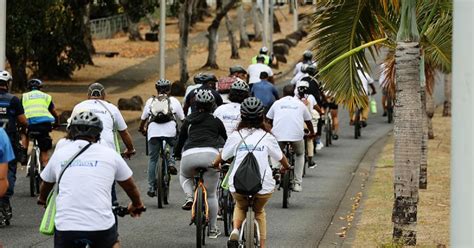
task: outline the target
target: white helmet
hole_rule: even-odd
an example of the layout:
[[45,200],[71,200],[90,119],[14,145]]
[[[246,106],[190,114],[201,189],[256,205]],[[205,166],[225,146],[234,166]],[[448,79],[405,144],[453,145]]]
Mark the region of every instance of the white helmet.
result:
[[299,81],[297,83],[297,87],[309,87],[309,82],[304,80]]
[[0,81],[4,81],[9,82],[11,79],[12,81],[12,78],[9,72],[5,70],[4,71],[0,71]]

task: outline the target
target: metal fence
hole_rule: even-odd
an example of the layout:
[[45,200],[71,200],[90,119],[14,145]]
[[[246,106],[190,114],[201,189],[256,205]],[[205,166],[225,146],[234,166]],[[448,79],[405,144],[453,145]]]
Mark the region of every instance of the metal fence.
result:
[[91,34],[93,38],[98,39],[102,39],[111,38],[115,34],[120,31],[121,31],[128,26],[127,17],[123,14],[117,15],[111,17],[95,19],[90,21]]

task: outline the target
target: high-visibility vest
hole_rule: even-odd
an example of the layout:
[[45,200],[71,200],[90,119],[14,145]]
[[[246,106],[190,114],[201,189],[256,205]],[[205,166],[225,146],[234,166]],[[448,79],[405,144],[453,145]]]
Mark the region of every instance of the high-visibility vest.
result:
[[23,94],[22,100],[22,104],[25,111],[25,115],[28,120],[30,124],[35,124],[48,122],[52,123],[55,119],[49,111],[49,107],[52,100],[51,96],[38,90],[34,90]]
[[[266,55],[263,55],[265,58],[264,64],[269,65],[270,63],[270,57]],[[257,59],[258,55],[253,57],[251,62],[253,63],[251,64],[257,64]]]

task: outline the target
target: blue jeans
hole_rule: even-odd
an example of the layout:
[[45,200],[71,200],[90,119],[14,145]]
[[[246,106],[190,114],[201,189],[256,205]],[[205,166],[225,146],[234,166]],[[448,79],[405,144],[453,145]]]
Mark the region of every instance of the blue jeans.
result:
[[160,151],[162,150],[162,145],[163,139],[170,147],[170,157],[168,161],[167,160],[168,165],[172,164],[173,166],[175,163],[174,159],[172,156],[173,152],[173,148],[175,144],[175,137],[152,137],[148,142],[149,148],[150,154],[149,152],[150,157],[148,169],[148,181],[150,189],[155,189],[156,187],[156,168],[158,160],[160,155]]

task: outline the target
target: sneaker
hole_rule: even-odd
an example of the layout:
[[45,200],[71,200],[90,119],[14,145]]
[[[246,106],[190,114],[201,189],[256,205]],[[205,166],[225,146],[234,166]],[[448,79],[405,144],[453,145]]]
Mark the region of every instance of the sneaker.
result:
[[153,189],[149,189],[147,193],[148,196],[151,197],[155,197],[156,195],[156,191]]
[[321,143],[323,142],[320,142],[316,144],[316,150],[320,150],[325,146]]
[[215,227],[209,231],[209,238],[212,239],[216,239],[220,234],[221,236],[221,233],[218,227],[217,226]]
[[311,163],[310,162],[308,168],[311,169],[312,169],[318,166],[313,160]]
[[367,121],[363,120],[361,121],[361,125],[364,129],[367,125]]
[[332,137],[333,140],[338,140],[339,136],[337,134],[333,134]]
[[188,198],[182,206],[183,211],[184,210],[187,210],[188,211],[192,209],[193,201],[193,199],[189,198]]
[[297,192],[301,192],[302,191],[302,187],[301,184],[297,183],[295,183],[293,187],[293,191]]
[[238,241],[239,239],[240,233],[238,229],[233,229],[229,237],[229,240],[232,241]]
[[170,174],[173,175],[177,175],[177,170],[175,166],[175,165],[170,164],[168,167],[169,171]]

